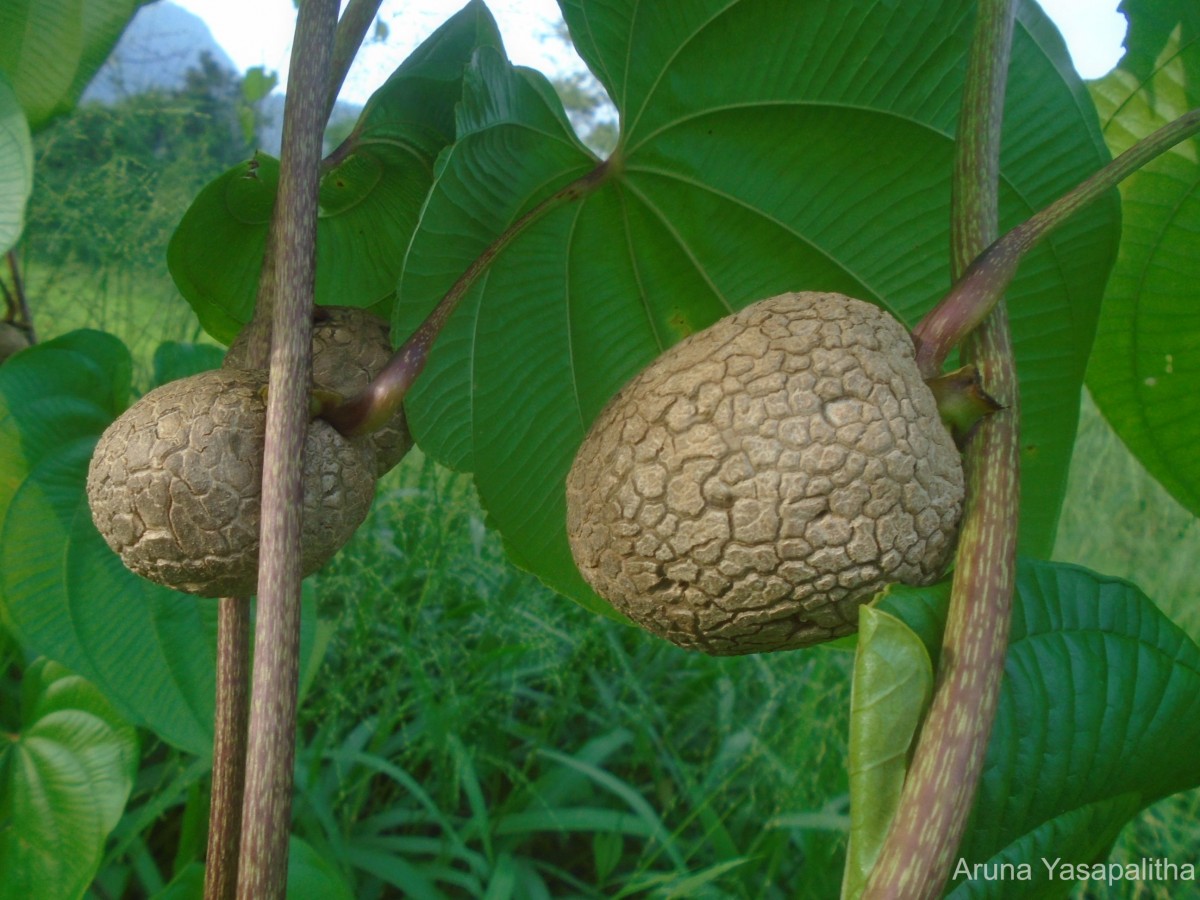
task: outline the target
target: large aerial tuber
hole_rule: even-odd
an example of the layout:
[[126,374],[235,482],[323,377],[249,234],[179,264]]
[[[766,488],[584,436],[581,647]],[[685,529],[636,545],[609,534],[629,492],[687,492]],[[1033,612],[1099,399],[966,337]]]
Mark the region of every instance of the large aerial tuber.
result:
[[[88,470],[87,491],[93,519],[107,542],[130,570],[170,588],[203,596],[246,596],[255,592],[257,576],[267,377],[265,372],[224,368],[177,380],[150,391],[121,415],[101,436]],[[314,419],[308,427],[304,457],[303,483],[302,568],[305,575],[316,571],[348,540],[365,517],[373,500],[377,466],[375,445],[367,438],[347,439],[322,420]]]
[[960,455],[941,420],[932,394],[916,368],[912,338],[901,324],[877,306],[832,293],[789,293],[755,303],[678,343],[632,380],[603,410],[581,446],[567,479],[568,534],[575,561],[596,592],[642,626],[683,647],[724,655],[801,647],[849,633],[856,628],[858,607],[889,583],[926,584],[938,578],[951,558],[965,490]]
[[[175,381],[149,392],[113,423],[99,441],[88,473],[88,496],[93,518],[102,535],[131,570],[168,587],[203,596],[242,596],[254,593],[257,577],[263,452],[265,435],[267,372],[258,330],[248,327],[229,348],[222,369]],[[348,439],[321,418],[310,421],[305,448],[301,570],[307,575],[317,570],[351,537],[371,506],[376,478],[394,466],[412,446],[402,409],[372,435]],[[322,306],[315,314],[312,347],[314,393],[344,398],[357,393],[387,362],[391,355],[387,322],[361,309]]]

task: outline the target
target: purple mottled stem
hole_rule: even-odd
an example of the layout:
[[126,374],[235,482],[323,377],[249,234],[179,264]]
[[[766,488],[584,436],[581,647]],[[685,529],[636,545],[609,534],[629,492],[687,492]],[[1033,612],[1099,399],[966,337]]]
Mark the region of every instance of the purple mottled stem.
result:
[[263,478],[257,618],[238,890],[239,900],[281,900],[285,897],[293,772],[298,671],[302,485],[302,464],[309,417],[312,311],[314,302],[317,195],[337,0],[304,0],[299,9],[285,112],[278,198],[273,223],[276,286],[273,316]]
[[[1007,642],[1014,577],[1019,494],[1017,449],[1018,395],[1008,324],[1003,302],[998,303],[964,349],[965,362],[976,365],[986,390],[1004,407],[981,422],[966,448],[967,497],[959,541],[951,600],[933,699],[924,721],[896,813],[863,895],[867,898],[934,898],[942,894],[974,800],[997,704]],[[1015,0],[980,0],[959,121],[952,218],[952,247],[955,269],[959,272],[995,238],[1002,113],[1015,10]]]
[[212,785],[205,873],[205,900],[232,900],[236,895],[245,775],[249,697],[250,639],[250,598],[228,597],[218,600],[217,682]]
[[989,246],[969,265],[947,295],[922,320],[914,330],[918,365],[925,378],[936,377],[950,352],[987,317],[1012,279],[1025,253],[1079,210],[1105,194],[1127,177],[1183,140],[1200,132],[1200,108],[1187,113],[1143,139],[1079,185]]

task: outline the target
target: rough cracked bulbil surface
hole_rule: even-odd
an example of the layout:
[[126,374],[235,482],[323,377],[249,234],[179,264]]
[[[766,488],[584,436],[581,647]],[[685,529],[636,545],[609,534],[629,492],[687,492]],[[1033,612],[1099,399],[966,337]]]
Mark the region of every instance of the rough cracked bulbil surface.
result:
[[[321,317],[313,324],[313,382],[315,386],[332,391],[346,398],[356,395],[381,371],[393,354],[387,321],[363,309],[348,307],[320,307]],[[413,446],[402,407],[396,412],[385,426],[370,436],[377,450],[378,475],[382,475],[393,468]],[[228,349],[223,365],[227,368],[247,368],[248,334],[244,328]]]
[[[103,433],[89,467],[87,491],[94,521],[104,538],[133,572],[171,588],[203,596],[248,596],[256,591],[265,417],[265,374],[225,368],[174,381],[147,393]],[[374,495],[376,462],[374,446],[366,440],[348,441],[321,419],[311,422],[305,446],[302,568],[306,575],[319,569],[353,534],[366,515]]]
[[582,445],[567,479],[568,535],[582,574],[599,594],[642,626],[683,647],[724,655],[801,647],[846,634],[856,629],[858,607],[888,583],[928,584],[941,574],[952,553],[964,490],[960,457],[917,370],[910,335],[894,318],[872,305],[837,294],[799,293],[765,299],[676,344],[624,388],[603,411]]

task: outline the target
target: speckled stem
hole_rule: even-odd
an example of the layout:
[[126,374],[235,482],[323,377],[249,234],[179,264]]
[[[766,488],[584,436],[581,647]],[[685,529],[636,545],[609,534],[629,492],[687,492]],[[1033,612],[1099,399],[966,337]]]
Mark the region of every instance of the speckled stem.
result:
[[376,16],[382,0],[350,0],[338,23],[332,57],[330,86],[326,101],[325,119],[328,120],[350,67],[368,30]]
[[401,404],[409,388],[424,368],[432,345],[461,300],[501,252],[527,228],[551,211],[585,196],[605,182],[616,162],[611,158],[554,193],[520,217],[491,243],[465,270],[416,330],[395,353],[385,368],[356,396],[333,408],[321,411],[321,415],[343,435],[354,436],[372,433],[387,423]]
[[273,224],[276,240],[277,295],[272,319],[273,331],[264,456],[258,602],[238,892],[239,900],[281,900],[285,897],[296,725],[301,567],[302,460],[309,414],[312,314],[314,300],[317,197],[324,117],[338,0],[304,0],[299,8],[284,119],[279,188]]
[[1000,298],[1016,271],[1025,253],[1078,211],[1103,195],[1147,163],[1185,139],[1200,132],[1200,108],[1187,113],[1143,139],[1079,185],[989,246],[969,265],[958,269],[962,273],[948,294],[922,320],[914,330],[918,366],[927,379],[938,374],[949,353],[977,328]]
[[[329,80],[321,120],[323,128],[331,113],[349,68],[371,23],[374,19],[382,0],[351,0],[338,23]],[[275,296],[276,275],[275,270],[276,241],[273,228],[267,239],[252,318],[245,328],[244,364],[247,368],[262,369],[269,365],[272,320]]]
[[[976,792],[997,703],[1007,641],[1014,576],[1019,501],[1018,464],[1018,391],[1006,312],[1002,299],[964,347],[964,361],[977,367],[986,388],[1005,408],[983,421],[965,451],[967,495],[951,598],[933,701],[925,719],[895,816],[863,896],[869,898],[931,898],[939,896],[949,876]],[[1000,134],[1016,0],[980,0],[960,113],[953,191],[952,256],[958,273],[996,237]]]
[[236,895],[244,788],[249,697],[250,640],[249,598],[228,597],[218,600],[217,684],[212,786],[205,874],[205,900],[232,900]]

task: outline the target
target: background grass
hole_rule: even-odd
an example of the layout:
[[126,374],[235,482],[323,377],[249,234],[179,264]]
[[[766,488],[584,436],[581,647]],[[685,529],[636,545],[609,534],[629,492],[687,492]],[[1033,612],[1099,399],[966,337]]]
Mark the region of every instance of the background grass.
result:
[[[327,754],[345,734],[373,761],[384,757],[422,786],[419,793],[363,756],[344,770],[332,795],[315,790],[300,813],[304,836],[383,885],[387,873],[370,869],[371,858],[336,848],[349,845],[407,850],[407,862],[431,883],[479,897],[509,867],[522,886],[513,896],[671,896],[788,897],[803,882],[821,897],[837,894],[846,788],[843,764],[850,656],[844,650],[718,660],[686,653],[634,629],[592,616],[506,563],[498,537],[488,530],[469,482],[414,453],[384,481],[370,518],[342,554],[315,580],[322,612],[338,623],[325,665],[303,707],[301,727],[309,754]],[[410,884],[414,872],[396,872],[392,885]],[[335,817],[317,813],[326,801],[339,810]]]
[[1055,546],[1055,559],[1075,563],[1134,582],[1194,639],[1200,642],[1200,521],[1174,500],[1124,447],[1085,391],[1068,488]]

